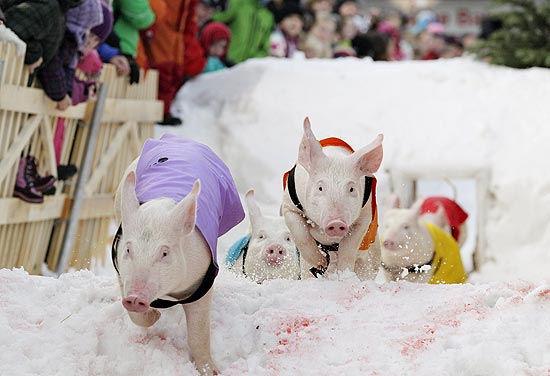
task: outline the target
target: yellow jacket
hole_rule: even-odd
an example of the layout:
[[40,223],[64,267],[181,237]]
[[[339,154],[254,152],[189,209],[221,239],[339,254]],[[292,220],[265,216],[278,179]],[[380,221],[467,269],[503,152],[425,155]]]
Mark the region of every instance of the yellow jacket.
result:
[[433,239],[435,251],[432,267],[434,271],[432,277],[429,282],[431,284],[445,284],[462,283],[466,281],[467,277],[461,260],[460,251],[458,244],[451,235],[434,225],[429,223],[422,223],[425,225]]

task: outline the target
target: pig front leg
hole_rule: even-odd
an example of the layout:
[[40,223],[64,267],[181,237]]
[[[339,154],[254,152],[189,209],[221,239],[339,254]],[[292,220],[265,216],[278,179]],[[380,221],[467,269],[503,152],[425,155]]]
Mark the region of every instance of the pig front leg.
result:
[[355,272],[355,263],[357,259],[357,251],[359,248],[367,230],[369,223],[364,221],[361,217],[353,226],[349,234],[343,238],[338,247],[338,263],[336,266],[336,270],[341,271],[348,269]]
[[377,234],[374,244],[373,242],[368,249],[364,251],[358,251],[358,253],[355,265],[355,271],[357,275],[360,280],[371,280],[375,279],[378,274],[380,268],[381,262],[381,248],[379,239]]
[[319,269],[326,269],[327,265],[327,260],[318,249],[315,241],[309,232],[309,226],[305,218],[301,214],[291,211],[285,211],[284,214],[286,224],[293,236],[296,246],[304,260],[309,264]]
[[156,323],[162,314],[156,309],[150,308],[145,312],[141,313],[135,312],[128,312],[129,316],[133,323],[139,326],[144,327],[149,327]]
[[210,315],[212,299],[212,287],[207,294],[195,302],[183,305],[186,317],[188,336],[188,344],[190,349],[190,353],[195,365],[201,376],[208,376],[217,375],[218,371],[211,357],[210,336]]

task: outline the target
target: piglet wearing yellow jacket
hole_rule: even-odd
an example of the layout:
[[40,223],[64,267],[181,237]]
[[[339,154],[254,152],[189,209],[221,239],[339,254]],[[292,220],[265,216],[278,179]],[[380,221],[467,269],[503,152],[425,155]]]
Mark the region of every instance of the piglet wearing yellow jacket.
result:
[[459,245],[451,235],[440,228],[430,223],[421,221],[420,215],[423,200],[419,200],[409,209],[402,209],[394,208],[387,211],[382,222],[381,235],[382,246],[381,251],[382,266],[386,279],[390,281],[405,280],[410,282],[440,284],[465,282],[467,278],[461,259]]

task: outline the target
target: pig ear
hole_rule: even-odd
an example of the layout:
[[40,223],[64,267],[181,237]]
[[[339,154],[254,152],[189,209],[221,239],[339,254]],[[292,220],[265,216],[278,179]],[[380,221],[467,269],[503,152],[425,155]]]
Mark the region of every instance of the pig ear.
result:
[[383,154],[382,142],[383,140],[383,135],[379,134],[373,142],[366,146],[356,151],[353,155],[355,159],[356,167],[357,171],[360,176],[370,175],[377,171],[381,165]]
[[324,156],[321,146],[319,142],[316,138],[311,129],[311,125],[308,117],[306,117],[303,124],[304,132],[302,140],[299,147],[298,159],[298,163],[304,167],[309,173],[314,165],[316,161],[320,158]]
[[170,222],[174,224],[179,231],[183,230],[184,235],[191,233],[194,229],[196,223],[197,203],[198,196],[201,188],[200,180],[196,180],[189,194],[180,201],[172,211],[171,215]]
[[123,183],[121,195],[122,195],[121,206],[121,214],[123,223],[128,223],[131,219],[135,217],[140,205],[135,191],[136,187],[136,177],[135,172],[131,171],[126,177]]
[[401,201],[399,196],[397,193],[393,193],[389,196],[388,200],[388,204],[389,208],[400,208],[401,206]]
[[254,224],[261,215],[261,211],[256,202],[254,198],[254,191],[255,190],[251,189],[246,192],[245,197],[246,204],[247,206],[251,224],[251,226],[254,226]]

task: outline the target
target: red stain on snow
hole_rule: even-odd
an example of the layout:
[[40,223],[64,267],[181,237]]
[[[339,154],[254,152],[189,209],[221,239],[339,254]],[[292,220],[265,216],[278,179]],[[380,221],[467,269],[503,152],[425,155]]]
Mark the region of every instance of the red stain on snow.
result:
[[401,354],[405,356],[414,354],[420,351],[423,351],[427,349],[429,345],[435,341],[435,337],[436,329],[429,326],[425,324],[424,329],[425,329],[423,333],[417,336],[413,336],[406,339],[403,342],[404,345],[401,350]]
[[278,355],[296,351],[299,347],[299,338],[302,332],[306,331],[310,332],[311,330],[310,325],[316,321],[309,318],[301,317],[285,322],[281,321],[275,333],[278,338],[278,346],[270,350],[270,354],[276,354]]
[[543,289],[545,290],[538,291],[536,295],[539,297],[546,298],[550,298],[550,289]]

